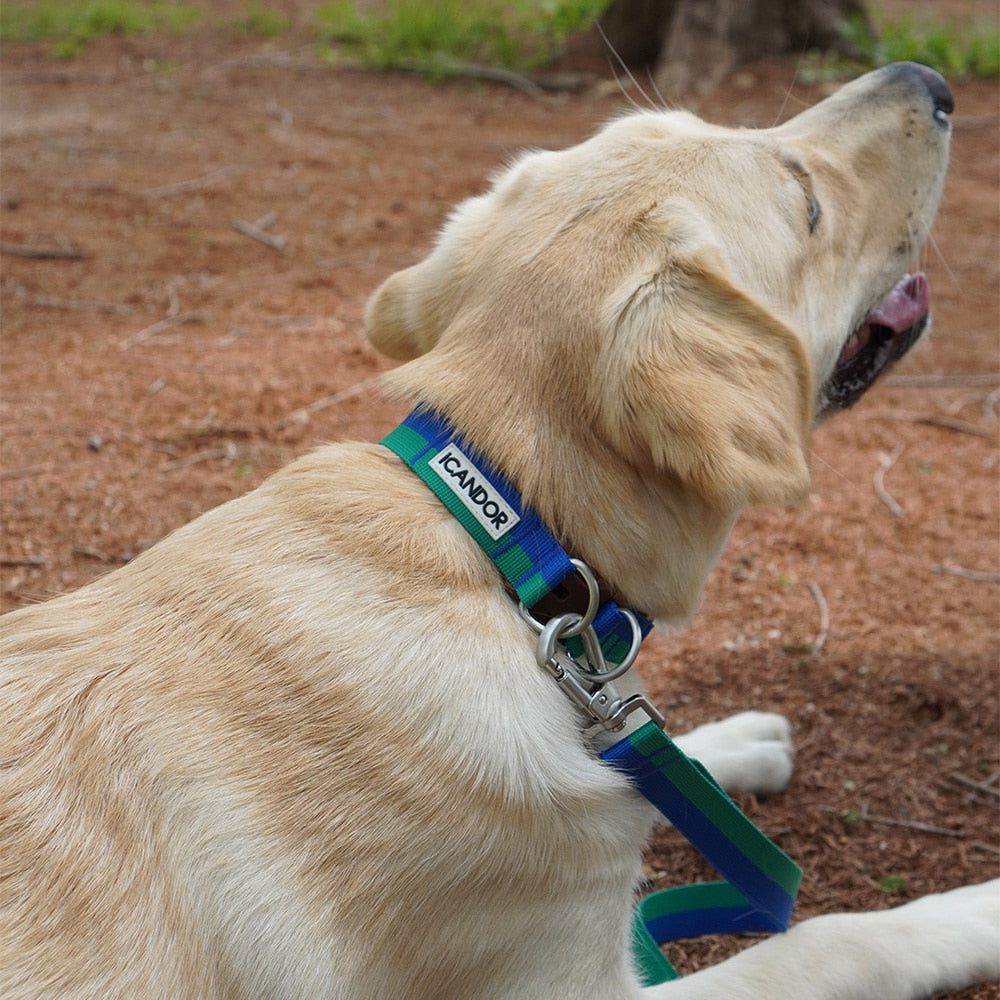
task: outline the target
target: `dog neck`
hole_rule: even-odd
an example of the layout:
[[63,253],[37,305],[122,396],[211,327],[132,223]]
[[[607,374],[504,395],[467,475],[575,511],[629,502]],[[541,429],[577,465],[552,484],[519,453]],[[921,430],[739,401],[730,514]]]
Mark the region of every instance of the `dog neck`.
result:
[[520,406],[504,395],[502,378],[484,381],[476,392],[462,391],[435,351],[389,374],[388,386],[442,415],[461,431],[463,438],[513,485],[565,549],[591,566],[623,604],[640,608],[663,625],[681,627],[699,607],[707,574],[719,557],[738,513],[718,510],[673,475],[636,468],[591,432],[585,415],[574,415],[571,408],[555,412],[550,400],[539,397],[538,406]]

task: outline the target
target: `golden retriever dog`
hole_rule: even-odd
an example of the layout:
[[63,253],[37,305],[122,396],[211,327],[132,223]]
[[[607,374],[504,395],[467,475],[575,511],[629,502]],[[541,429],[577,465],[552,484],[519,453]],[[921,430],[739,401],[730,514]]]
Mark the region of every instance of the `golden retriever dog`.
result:
[[[0,618],[0,995],[6,1000],[293,998],[352,1000],[521,1000],[664,998],[884,1000],[922,996],[1000,974],[1000,899],[996,885],[961,888],[888,911],[810,918],[718,965],[658,986],[641,988],[629,954],[630,915],[653,810],[621,774],[601,762],[593,728],[535,658],[536,637],[492,562],[427,486],[383,444],[324,446],[78,592]],[[696,611],[706,576],[742,508],[800,501],[807,495],[810,428],[853,400],[916,339],[927,318],[927,282],[909,272],[933,222],[947,167],[952,96],[936,73],[903,63],[867,75],[781,126],[757,131],[714,127],[680,111],[632,113],[567,151],[527,153],[453,216],[428,259],[388,279],[371,300],[366,319],[373,344],[406,363],[390,374],[391,389],[445,416],[519,491],[569,553],[597,571],[629,605],[676,626]],[[781,717],[749,713],[696,731],[683,743],[732,788],[775,791],[789,780],[790,728]]]

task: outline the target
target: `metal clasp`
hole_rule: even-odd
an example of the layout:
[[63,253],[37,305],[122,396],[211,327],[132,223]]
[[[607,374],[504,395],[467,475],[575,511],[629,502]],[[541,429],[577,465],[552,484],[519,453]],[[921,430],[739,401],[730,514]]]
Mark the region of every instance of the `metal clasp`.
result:
[[[612,682],[631,669],[643,638],[637,618],[630,610],[618,609],[630,624],[632,636],[629,650],[619,663],[608,665],[593,624],[598,608],[599,595],[596,580],[588,566],[577,560],[573,560],[574,565],[587,582],[590,598],[588,607],[583,615],[571,613],[555,616],[543,625],[531,616],[522,604],[520,609],[523,618],[538,634],[536,657],[538,664],[552,676],[575,705],[591,721],[611,731],[621,730],[631,712],[641,709],[662,729],[665,724],[664,716],[642,695],[638,694],[622,699]],[[579,657],[571,657],[564,644],[565,640],[579,636],[582,652]]]
[[638,694],[622,699],[612,683],[608,682],[591,687],[578,671],[576,661],[563,651],[559,651],[541,664],[554,678],[561,688],[590,721],[612,732],[617,732],[624,728],[628,715],[641,708],[660,729],[665,728],[665,719],[659,711],[644,695]]

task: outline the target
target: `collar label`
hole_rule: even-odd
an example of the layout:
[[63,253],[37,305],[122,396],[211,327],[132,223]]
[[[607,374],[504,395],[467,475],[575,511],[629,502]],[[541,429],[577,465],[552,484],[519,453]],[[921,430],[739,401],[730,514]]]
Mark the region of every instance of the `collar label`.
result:
[[499,540],[519,522],[520,518],[477,467],[454,443],[449,443],[428,464],[448,488],[470,512],[492,539]]

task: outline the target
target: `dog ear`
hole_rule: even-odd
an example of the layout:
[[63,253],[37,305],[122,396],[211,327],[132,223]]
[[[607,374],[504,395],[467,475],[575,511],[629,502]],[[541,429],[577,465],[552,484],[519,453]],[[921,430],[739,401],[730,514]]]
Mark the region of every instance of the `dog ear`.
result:
[[807,460],[813,396],[811,369],[801,341],[791,329],[728,280],[721,254],[704,247],[664,266],[662,259],[643,275],[635,276],[606,302],[605,327],[608,332],[601,369],[606,375],[595,409],[611,442],[638,463],[653,461],[661,470],[675,475],[723,509],[801,502],[807,496],[810,480]]
[[467,200],[457,208],[440,234],[432,252],[420,262],[390,276],[374,293],[366,305],[364,317],[367,335],[375,348],[391,358],[406,361],[419,357],[434,347],[461,307],[465,290],[464,277],[469,270],[462,262],[479,242],[478,234],[489,229],[493,201],[489,195]]
[[445,323],[434,307],[435,299],[424,290],[433,288],[426,273],[432,257],[422,262],[392,275],[382,283],[369,300],[365,308],[364,319],[367,335],[374,347],[386,356],[399,360],[410,360],[427,352],[436,342]]

